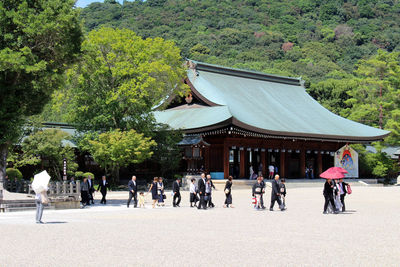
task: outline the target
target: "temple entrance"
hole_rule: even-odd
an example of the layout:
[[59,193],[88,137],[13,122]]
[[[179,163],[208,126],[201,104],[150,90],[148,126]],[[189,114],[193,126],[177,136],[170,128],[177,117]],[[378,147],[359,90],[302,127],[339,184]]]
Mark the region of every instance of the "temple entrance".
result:
[[233,177],[235,179],[239,179],[240,173],[240,152],[238,148],[232,147],[229,151],[229,175]]
[[318,168],[317,164],[317,153],[314,153],[318,151],[315,151],[307,150],[306,153],[306,178],[312,179],[317,178],[317,172]]
[[286,154],[286,171],[285,173],[287,178],[299,178],[301,177],[300,170],[300,153],[296,153],[295,151],[287,151]]

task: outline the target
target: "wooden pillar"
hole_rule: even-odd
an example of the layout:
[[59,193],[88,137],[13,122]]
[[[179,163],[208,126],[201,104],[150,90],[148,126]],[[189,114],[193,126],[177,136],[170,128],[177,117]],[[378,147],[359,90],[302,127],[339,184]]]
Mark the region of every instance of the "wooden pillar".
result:
[[[318,178],[319,176],[322,172],[322,155],[319,150],[317,156],[318,173]],[[315,177],[317,177],[316,175]]]
[[240,178],[245,178],[245,159],[246,161],[245,157],[246,156],[245,154],[245,150],[243,149],[244,150],[240,150]]
[[209,161],[210,157],[210,147],[208,146],[206,146],[204,150],[204,164],[205,164],[204,168],[206,173],[209,173],[210,171]]
[[306,162],[306,151],[303,149],[301,149],[300,152],[300,177],[303,178],[307,176],[305,176]]
[[280,169],[279,171],[280,177],[285,177],[285,157],[286,153],[281,151],[280,154]]
[[260,153],[261,157],[262,169],[262,175],[265,176],[266,174],[266,152],[261,151]]
[[229,175],[229,147],[225,142],[224,144],[223,153],[223,157],[224,173],[224,178],[227,178]]

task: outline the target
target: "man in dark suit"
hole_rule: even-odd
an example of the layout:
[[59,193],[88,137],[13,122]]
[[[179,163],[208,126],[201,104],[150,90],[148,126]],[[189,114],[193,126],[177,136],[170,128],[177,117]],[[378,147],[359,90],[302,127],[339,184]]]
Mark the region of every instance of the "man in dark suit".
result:
[[180,186],[180,178],[177,178],[175,182],[174,180],[173,187],[173,207],[180,207],[179,205],[181,201]]
[[94,202],[93,193],[95,192],[93,178],[92,180],[93,176],[92,178],[89,174],[87,182],[88,180],[89,192],[88,190],[89,196],[89,201],[92,203],[90,204],[94,204]]
[[281,210],[282,211],[284,210],[280,197],[280,192],[279,175],[275,175],[275,177],[273,181],[271,183],[272,188],[271,193],[271,198],[270,211],[273,211],[273,208],[276,200],[277,204],[278,202],[279,207]]
[[323,214],[327,214],[327,210],[329,203],[330,203],[334,212],[336,213],[338,212],[334,203],[334,199],[333,195],[334,187],[333,183],[331,179],[327,179],[324,185],[323,196],[324,194],[325,201]]
[[198,183],[198,187],[200,198],[200,202],[198,206],[198,209],[201,209],[203,206],[203,209],[207,209],[205,199],[206,180],[205,174],[203,172],[201,175],[201,179],[199,179]]
[[263,196],[265,193],[265,186],[264,177],[262,176],[258,176],[261,177],[261,184],[263,189],[262,190],[260,197],[260,204],[262,209],[263,209],[267,208],[264,205]]
[[109,186],[109,185],[106,179],[106,176],[102,176],[102,181],[100,181],[99,186],[97,191],[100,191],[102,195],[102,198],[100,203],[102,204],[106,204],[106,199],[107,189]]
[[127,204],[128,209],[131,201],[133,197],[134,199],[134,208],[138,207],[137,206],[137,189],[136,176],[132,176],[132,178],[129,182],[128,184],[129,194],[129,198]]
[[342,180],[344,179],[340,179],[338,185],[339,192],[340,196],[340,200],[342,204],[342,212],[345,212],[345,204],[344,200],[347,193],[347,185],[348,185],[347,183]]

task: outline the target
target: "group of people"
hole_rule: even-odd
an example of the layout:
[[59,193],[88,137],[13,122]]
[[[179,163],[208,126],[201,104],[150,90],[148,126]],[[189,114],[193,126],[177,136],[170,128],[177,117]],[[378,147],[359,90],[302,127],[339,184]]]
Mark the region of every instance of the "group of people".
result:
[[94,198],[93,196],[95,191],[100,191],[102,195],[102,198],[100,202],[102,204],[106,204],[106,199],[107,189],[109,188],[109,184],[107,180],[106,181],[106,176],[102,176],[102,178],[101,182],[100,182],[97,190],[95,190],[94,186],[94,182],[91,176],[86,177],[84,178],[82,183],[81,184],[81,197],[82,207],[84,207],[88,205],[94,204]]
[[[285,201],[286,193],[285,179],[280,179],[280,175],[275,175],[274,179],[271,183],[271,196],[270,211],[273,211],[274,206],[276,201],[277,202],[281,211],[286,210],[286,205]],[[257,176],[257,182],[253,186],[252,191],[252,195],[254,199],[253,203],[255,209],[260,210],[265,209],[263,196],[265,193],[265,184],[263,176]]]
[[339,213],[340,211],[344,212],[346,211],[345,204],[345,196],[349,193],[351,193],[351,188],[349,184],[345,182],[341,179],[335,180],[327,179],[324,185],[323,193],[325,200],[323,213],[326,214],[330,211],[334,213]]

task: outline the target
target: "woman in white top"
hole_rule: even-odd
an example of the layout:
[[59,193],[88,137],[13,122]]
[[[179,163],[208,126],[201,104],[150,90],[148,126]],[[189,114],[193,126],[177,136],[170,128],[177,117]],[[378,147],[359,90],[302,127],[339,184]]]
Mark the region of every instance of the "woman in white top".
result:
[[157,184],[157,193],[159,197],[158,201],[158,205],[162,206],[166,205],[164,203],[164,191],[163,178],[161,177],[159,177],[159,180]]
[[[196,204],[199,199],[198,200],[197,193],[197,189],[195,183],[196,180],[192,178],[191,180],[190,189],[190,207],[198,207],[197,206]],[[194,202],[194,206],[193,205]]]

